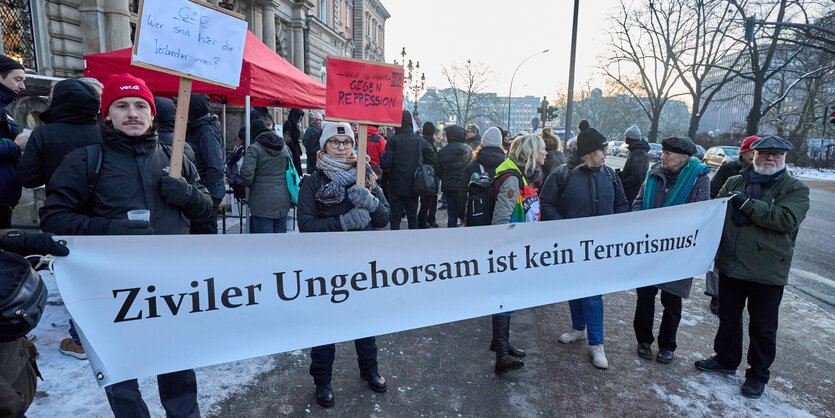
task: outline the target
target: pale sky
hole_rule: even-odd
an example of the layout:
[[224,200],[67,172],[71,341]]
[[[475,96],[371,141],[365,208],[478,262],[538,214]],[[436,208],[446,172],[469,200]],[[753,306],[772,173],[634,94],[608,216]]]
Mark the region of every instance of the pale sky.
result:
[[[400,54],[402,47],[406,47],[407,57],[420,62],[422,71],[426,74],[427,85],[443,88],[449,86],[441,71],[441,65],[465,62],[468,58],[489,65],[495,74],[487,90],[506,97],[514,69],[528,56],[544,49],[551,49],[548,53],[531,58],[518,71],[513,83],[513,96],[548,96],[549,101],[555,99],[557,89],[566,87],[568,82],[573,0],[513,0],[509,1],[443,0],[408,1],[404,0],[381,0],[392,16],[386,23],[386,61],[401,60]],[[618,0],[584,0],[580,2],[576,60],[575,95],[583,82],[596,72],[597,58],[605,49],[607,37],[605,30],[609,15],[619,7]]]

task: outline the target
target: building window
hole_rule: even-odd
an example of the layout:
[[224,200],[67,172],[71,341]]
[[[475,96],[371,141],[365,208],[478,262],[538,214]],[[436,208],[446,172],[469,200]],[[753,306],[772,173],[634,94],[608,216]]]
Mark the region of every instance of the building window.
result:
[[2,23],[3,54],[18,61],[27,68],[37,70],[37,65],[31,7],[30,0],[0,0],[0,23]]
[[328,22],[329,24],[328,19],[327,0],[319,0],[318,3],[318,16],[321,21],[327,24]]

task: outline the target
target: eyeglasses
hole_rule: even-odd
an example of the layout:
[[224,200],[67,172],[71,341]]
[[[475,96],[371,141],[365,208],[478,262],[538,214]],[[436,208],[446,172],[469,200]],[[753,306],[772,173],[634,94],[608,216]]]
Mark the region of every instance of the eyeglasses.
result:
[[785,152],[773,151],[759,151],[758,150],[757,155],[765,159],[771,158],[772,159],[781,159],[785,154]]
[[328,140],[327,142],[331,147],[336,149],[343,148],[352,148],[353,146],[353,140],[349,139],[343,141],[335,140]]

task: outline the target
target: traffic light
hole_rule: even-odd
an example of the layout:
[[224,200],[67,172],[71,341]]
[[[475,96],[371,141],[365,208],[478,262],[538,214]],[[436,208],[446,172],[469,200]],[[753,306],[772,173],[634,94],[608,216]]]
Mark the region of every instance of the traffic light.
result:
[[748,17],[744,19],[744,39],[747,41],[754,41],[754,17]]
[[835,106],[830,106],[829,109],[829,123],[835,125]]

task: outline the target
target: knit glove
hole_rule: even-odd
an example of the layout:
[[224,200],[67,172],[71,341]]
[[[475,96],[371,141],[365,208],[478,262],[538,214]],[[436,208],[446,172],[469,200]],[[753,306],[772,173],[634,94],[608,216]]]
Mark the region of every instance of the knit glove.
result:
[[187,206],[192,196],[196,192],[194,187],[182,178],[175,178],[168,176],[161,177],[160,186],[160,194],[163,199],[164,200],[171,205],[179,208],[183,208]]
[[150,224],[150,222],[145,220],[136,220],[120,219],[118,220],[111,220],[108,225],[107,230],[107,235],[152,235],[154,231]]
[[58,256],[67,256],[69,252],[68,248],[62,244],[53,240],[53,234],[49,233],[22,233],[18,231],[12,231],[0,237],[0,249],[23,256],[36,255],[34,254],[43,255],[50,254]]
[[738,211],[750,200],[749,196],[743,192],[737,192],[732,195],[730,201],[731,205]]
[[344,231],[359,230],[363,229],[372,221],[368,210],[363,208],[354,208],[339,217],[341,225]]
[[357,185],[353,185],[347,190],[350,201],[357,207],[366,209],[370,212],[374,212],[380,204],[379,199],[374,196],[369,189]]

